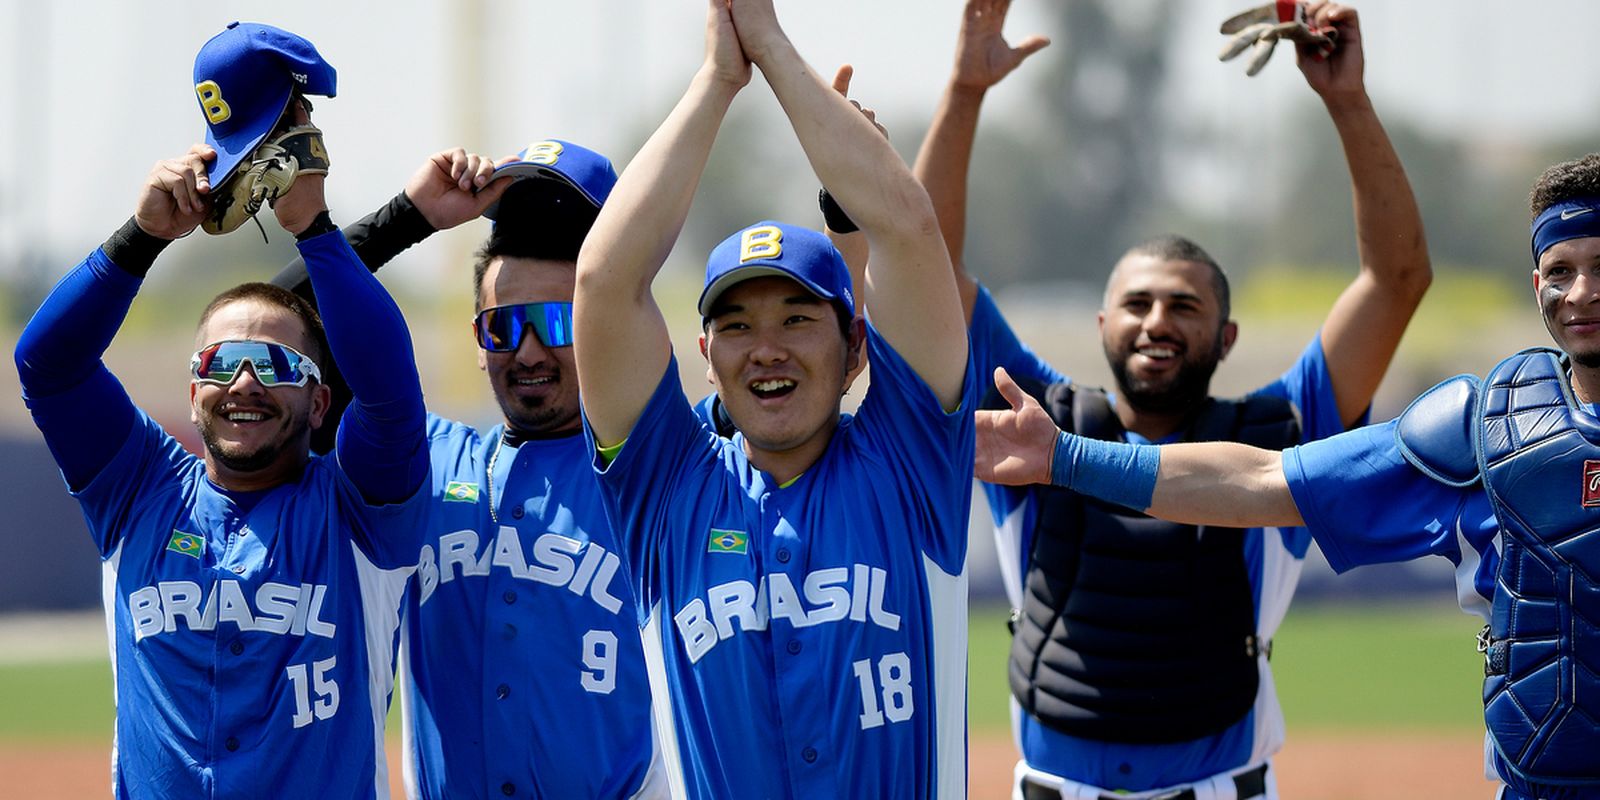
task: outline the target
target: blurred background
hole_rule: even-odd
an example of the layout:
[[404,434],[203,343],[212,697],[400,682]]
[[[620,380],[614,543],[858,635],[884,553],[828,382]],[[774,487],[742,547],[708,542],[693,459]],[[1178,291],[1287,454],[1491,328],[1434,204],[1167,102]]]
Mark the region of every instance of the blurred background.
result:
[[[687,0],[561,3],[501,0],[234,3],[0,2],[0,340],[11,350],[22,325],[57,279],[128,217],[137,188],[153,162],[182,152],[204,132],[191,85],[192,55],[231,19],[265,21],[306,35],[339,71],[339,97],[315,102],[334,165],[327,189],[336,222],[352,222],[392,196],[430,152],[457,145],[500,157],[543,137],[569,138],[611,156],[620,170],[672,106],[701,58],[704,4]],[[1218,60],[1217,24],[1251,0],[1016,0],[1007,29],[1012,42],[1039,32],[1055,41],[989,94],[974,159],[966,260],[1030,344],[1079,381],[1110,383],[1093,324],[1106,272],[1127,245],[1160,232],[1182,232],[1204,245],[1231,273],[1241,342],[1216,375],[1217,394],[1241,394],[1276,377],[1304,347],[1357,266],[1347,173],[1334,131],[1284,46],[1257,78]],[[1543,167],[1593,150],[1600,83],[1587,79],[1589,43],[1600,5],[1574,0],[1521,4],[1464,0],[1445,6],[1384,0],[1361,5],[1368,89],[1408,170],[1426,221],[1436,280],[1387,377],[1372,418],[1389,419],[1421,390],[1452,373],[1482,372],[1512,350],[1547,342],[1530,298],[1526,194]],[[1450,565],[1442,561],[1362,570],[1335,578],[1314,552],[1283,637],[1306,636],[1299,659],[1281,646],[1278,670],[1294,745],[1296,731],[1441,730],[1454,755],[1479,737],[1472,620],[1454,611]],[[86,670],[86,719],[101,762],[109,730],[98,565],[79,514],[21,403],[14,370],[0,369],[0,481],[7,506],[0,583],[0,679],[0,764],[48,733],[56,701],[38,681]],[[961,0],[778,0],[785,28],[820,74],[854,63],[853,96],[873,107],[908,163],[914,156],[950,70]],[[706,252],[727,233],[765,216],[818,225],[815,178],[758,72],[725,123],[687,227],[656,289],[670,317],[691,396],[707,387],[692,348],[698,322],[691,313]],[[267,219],[268,243],[250,226],[223,238],[194,234],[162,255],[107,359],[139,404],[192,443],[184,384],[194,320],[206,299],[236,282],[268,278],[293,257],[292,238]],[[488,231],[482,221],[430,238],[379,273],[409,315],[431,409],[488,427],[498,416],[468,339],[471,250]],[[974,727],[1004,733],[1002,594],[983,501],[973,504]],[[1370,689],[1404,679],[1440,696],[1439,712],[1401,683],[1390,700]],[[1353,720],[1348,701],[1370,705]]]

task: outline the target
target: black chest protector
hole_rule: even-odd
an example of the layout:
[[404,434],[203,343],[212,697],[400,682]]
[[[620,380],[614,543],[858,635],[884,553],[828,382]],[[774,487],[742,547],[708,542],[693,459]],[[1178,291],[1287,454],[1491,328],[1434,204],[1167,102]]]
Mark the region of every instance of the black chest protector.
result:
[[[1021,707],[1050,727],[1077,738],[1143,744],[1188,741],[1218,732],[1240,720],[1254,704],[1259,684],[1258,658],[1269,648],[1256,640],[1255,598],[1242,552],[1242,531],[1165,522],[1056,487],[1037,487],[1036,525],[1010,654],[1009,684]],[[1209,399],[1184,429],[1183,441],[1237,441],[1276,451],[1299,443],[1300,424],[1293,405],[1281,398],[1255,397],[1238,400]],[[1063,430],[1100,440],[1121,441],[1124,430],[1103,391],[1066,384],[1026,386]]]

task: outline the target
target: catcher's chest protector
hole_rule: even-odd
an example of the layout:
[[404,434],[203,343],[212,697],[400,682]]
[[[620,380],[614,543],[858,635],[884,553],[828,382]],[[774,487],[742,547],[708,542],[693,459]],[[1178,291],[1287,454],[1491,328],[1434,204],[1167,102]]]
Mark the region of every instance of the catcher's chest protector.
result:
[[1490,624],[1484,695],[1486,724],[1495,748],[1522,777],[1538,783],[1600,785],[1600,422],[1576,408],[1558,353],[1542,349],[1520,353],[1499,364],[1490,374],[1480,401],[1481,425],[1478,455],[1486,489],[1502,530],[1502,552]]
[[[1033,545],[1010,655],[1009,683],[1022,708],[1047,725],[1072,736],[1103,741],[1146,743],[1188,741],[1221,731],[1241,719],[1255,703],[1259,681],[1258,657],[1266,646],[1256,640],[1255,594],[1246,570],[1241,531],[1169,523],[1054,487],[1038,487]],[[1298,443],[1300,427],[1291,404],[1275,397],[1208,401],[1184,433],[1185,441],[1240,441],[1275,450]],[[1103,391],[1058,384],[1047,388],[1029,387],[1062,429],[1102,440],[1121,440],[1123,430]]]

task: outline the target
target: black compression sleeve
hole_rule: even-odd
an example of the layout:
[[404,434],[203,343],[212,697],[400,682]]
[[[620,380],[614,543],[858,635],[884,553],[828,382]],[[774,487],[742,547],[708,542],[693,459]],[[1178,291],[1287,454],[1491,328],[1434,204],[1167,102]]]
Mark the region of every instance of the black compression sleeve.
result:
[[154,260],[171,241],[154,236],[143,231],[131,216],[123,225],[106,240],[102,247],[107,257],[120,269],[136,277],[143,278],[153,264]]

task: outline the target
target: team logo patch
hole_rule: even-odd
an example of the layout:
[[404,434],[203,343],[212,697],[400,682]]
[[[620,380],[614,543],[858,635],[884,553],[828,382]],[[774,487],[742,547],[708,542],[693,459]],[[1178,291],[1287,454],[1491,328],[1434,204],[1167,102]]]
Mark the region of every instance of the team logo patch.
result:
[[722,553],[747,554],[748,546],[748,534],[744,532],[718,529],[711,529],[707,553]]
[[1600,507],[1600,460],[1585,460],[1583,470],[1584,484],[1582,502],[1582,507]]
[[204,549],[204,540],[197,535],[174,530],[166,549],[192,558],[199,559]]
[[444,501],[449,502],[457,502],[474,503],[478,502],[479,490],[477,483],[450,481],[444,491]]

